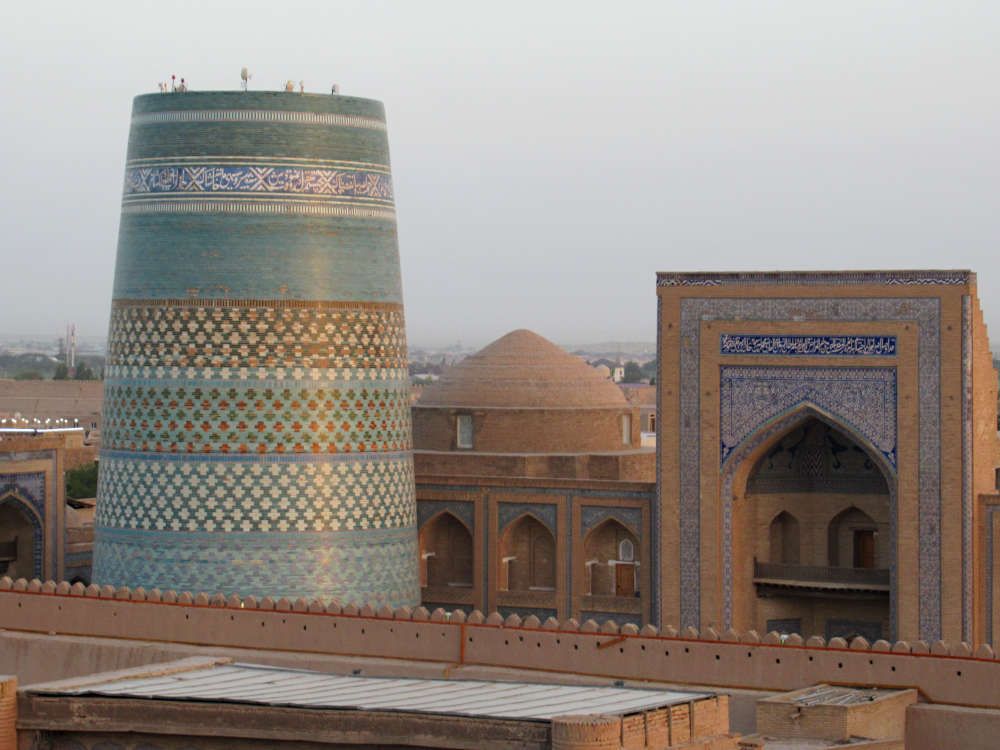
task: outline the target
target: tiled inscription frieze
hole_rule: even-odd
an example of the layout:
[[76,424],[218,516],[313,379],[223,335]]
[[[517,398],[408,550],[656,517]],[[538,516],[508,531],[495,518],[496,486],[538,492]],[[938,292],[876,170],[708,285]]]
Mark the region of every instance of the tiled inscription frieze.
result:
[[310,384],[184,381],[166,381],[143,383],[106,381],[102,443],[107,449],[162,452],[233,453],[340,453],[408,450],[411,446],[409,391],[407,382],[384,385],[340,383]]
[[722,334],[720,338],[720,354],[800,356],[895,356],[897,342],[895,336],[843,335],[786,335]]
[[341,368],[406,369],[406,344],[402,306],[349,303],[252,303],[220,300],[212,304],[186,300],[144,302],[119,300],[113,305],[108,346],[108,366],[112,368],[138,367],[167,368],[245,368],[274,367],[314,369]]
[[102,451],[97,527],[166,531],[247,532],[296,532],[351,531],[415,526],[413,461],[408,453],[368,456],[330,457],[299,461],[214,460],[226,457],[174,457]]
[[387,172],[353,168],[315,168],[296,166],[273,166],[254,164],[160,164],[144,166],[131,166],[126,169],[124,188],[125,201],[134,196],[185,194],[271,194],[349,198],[361,198],[376,202],[391,203],[393,198],[391,178]]

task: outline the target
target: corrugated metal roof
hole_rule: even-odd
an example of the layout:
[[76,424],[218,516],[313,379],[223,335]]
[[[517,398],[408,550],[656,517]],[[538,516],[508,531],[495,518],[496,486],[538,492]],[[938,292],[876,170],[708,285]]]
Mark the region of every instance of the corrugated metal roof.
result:
[[72,681],[35,686],[28,691],[37,694],[94,695],[110,697],[233,702],[290,707],[416,712],[523,720],[547,720],[560,715],[586,713],[622,715],[705,698],[705,693],[595,686],[575,686],[530,683],[347,676],[239,663],[198,666],[184,671],[154,670],[144,674],[132,669],[130,674],[110,675],[102,682],[99,674],[74,685]]

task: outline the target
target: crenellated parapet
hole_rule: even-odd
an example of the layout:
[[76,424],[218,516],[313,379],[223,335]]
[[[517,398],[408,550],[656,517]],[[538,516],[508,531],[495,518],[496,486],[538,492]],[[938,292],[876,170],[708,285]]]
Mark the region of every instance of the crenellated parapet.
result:
[[787,690],[822,682],[919,688],[930,701],[945,703],[986,705],[1000,709],[1000,694],[989,688],[1000,680],[1000,663],[991,645],[951,642],[843,640],[745,631],[704,629],[625,625],[609,622],[545,619],[471,611],[363,605],[335,600],[243,597],[231,594],[103,586],[0,577],[0,628],[21,631],[199,645],[209,647],[310,652],[584,674],[608,678],[778,690]]

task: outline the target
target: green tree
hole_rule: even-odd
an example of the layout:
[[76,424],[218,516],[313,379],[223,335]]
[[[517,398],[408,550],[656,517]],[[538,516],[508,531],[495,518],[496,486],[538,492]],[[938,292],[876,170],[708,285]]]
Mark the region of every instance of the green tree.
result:
[[98,464],[94,462],[65,472],[66,484],[66,499],[83,499],[96,497],[97,487]]
[[642,381],[643,375],[638,363],[634,361],[629,361],[625,363],[624,370],[623,382],[628,383],[638,383]]
[[42,380],[43,378],[42,373],[32,370],[30,371],[22,371],[15,374],[13,378],[15,380]]
[[56,368],[53,376],[53,380],[67,380],[69,375],[68,368],[64,363],[60,363]]
[[75,380],[96,380],[96,375],[87,363],[82,362],[76,367]]

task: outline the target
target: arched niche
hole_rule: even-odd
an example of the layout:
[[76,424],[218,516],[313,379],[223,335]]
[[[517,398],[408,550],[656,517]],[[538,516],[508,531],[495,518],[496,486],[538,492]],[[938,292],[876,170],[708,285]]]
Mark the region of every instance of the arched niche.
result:
[[639,593],[639,543],[635,534],[623,524],[610,517],[592,529],[584,538],[584,556],[586,571],[587,595],[634,597]]
[[[860,622],[865,618],[881,617],[883,637],[894,637],[896,620],[895,553],[896,526],[895,473],[886,456],[840,418],[811,404],[803,404],[761,426],[729,455],[722,468],[721,499],[723,519],[723,602],[725,626],[762,628],[767,620],[798,617],[800,612],[780,610],[761,603],[759,580],[786,577],[798,580],[817,577],[823,581],[850,577],[852,573],[829,571],[829,524],[836,515],[854,504],[865,508],[882,523],[879,560],[884,569],[880,575],[858,574],[863,590],[859,597],[878,597],[885,601],[884,618],[869,604],[839,607]],[[823,635],[824,627],[805,615],[802,629]],[[785,551],[798,533],[799,561],[790,560]],[[802,566],[802,571],[776,568],[772,565]],[[772,560],[779,551],[785,560]]]
[[498,589],[512,591],[551,591],[555,589],[556,573],[556,541],[551,531],[529,512],[508,525],[501,537],[499,547],[500,554],[498,576]]
[[421,568],[421,585],[428,587],[471,587],[473,583],[473,559],[474,555],[473,538],[471,532],[461,520],[448,511],[442,511],[422,525],[419,534],[419,544]]
[[876,569],[884,566],[886,555],[884,534],[880,534],[880,524],[871,515],[853,505],[837,514],[828,524],[827,539],[828,565],[836,567],[867,569]]
[[13,578],[21,577],[28,578],[41,577],[42,541],[42,525],[33,508],[14,493],[10,493],[0,499],[0,575],[7,575]]
[[800,525],[797,518],[790,512],[782,510],[771,521],[768,532],[769,550],[768,561],[773,563],[792,564],[799,564],[801,548],[800,535]]

